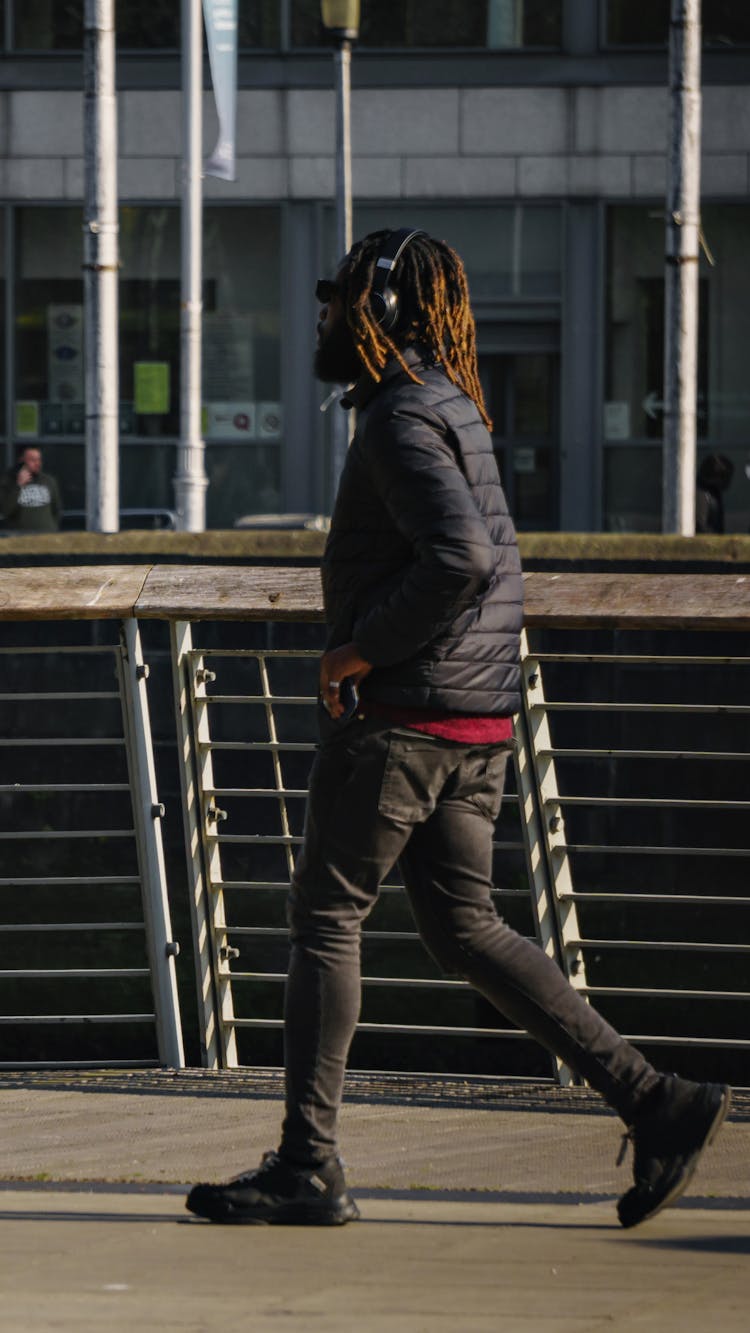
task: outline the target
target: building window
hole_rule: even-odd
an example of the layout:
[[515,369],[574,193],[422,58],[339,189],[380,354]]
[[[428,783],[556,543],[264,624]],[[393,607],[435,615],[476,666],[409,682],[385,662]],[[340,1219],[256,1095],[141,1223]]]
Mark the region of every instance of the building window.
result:
[[[81,50],[83,42],[83,0],[13,0],[13,46],[20,50]],[[128,0],[128,4],[116,4],[115,9],[118,46],[147,51],[156,49],[175,48],[179,45],[179,6],[172,0]]]
[[[560,48],[562,37],[562,0],[474,0],[468,4],[463,0],[380,0],[375,4],[363,4],[359,44],[373,49],[457,47],[507,49],[527,47]],[[292,0],[292,43],[296,46],[317,46],[326,41],[321,25],[319,0]]]
[[[444,240],[458,251],[466,267],[472,302],[476,305],[516,299],[557,299],[561,285],[561,209],[556,206],[494,205],[470,207],[427,205],[410,205],[409,221],[436,237]],[[393,213],[400,211],[383,205],[355,206],[355,232],[360,235],[401,224]]]
[[[634,5],[632,0],[606,0],[604,42],[610,46],[664,46],[668,40],[670,9],[670,0],[650,0],[649,4]],[[736,0],[703,0],[702,11],[703,45],[720,48],[750,44],[750,8],[745,4],[738,4]]]
[[[464,260],[477,327],[480,376],[487,409],[493,422],[493,443],[509,505],[519,530],[546,530],[558,527],[559,467],[559,302],[561,290],[562,210],[556,206],[489,205],[463,206],[416,205],[410,208],[409,221],[453,246]],[[380,205],[355,207],[355,228],[357,236],[394,225],[393,209]]]
[[[207,505],[210,526],[225,527],[246,514],[279,509],[283,419],[280,386],[280,216],[278,208],[205,208],[204,220],[203,426],[209,482]],[[17,255],[14,437],[43,443],[49,468],[60,478],[67,510],[85,508],[83,444],[85,434],[81,209],[26,208],[17,209]],[[172,509],[176,441],[179,431],[180,357],[180,219],[175,207],[123,207],[120,214],[120,385],[121,507]]]
[[281,456],[283,433],[280,368],[281,327],[280,318],[281,282],[280,209],[206,207],[204,223],[204,276],[206,284],[203,341],[203,382],[204,428],[209,489],[207,495],[207,522],[209,527],[231,527],[239,517],[280,510]]
[[[612,530],[649,531],[661,528],[661,464],[663,431],[664,223],[649,210],[624,206],[610,209],[608,235],[608,304],[604,425],[604,528]],[[703,209],[703,228],[716,265],[712,267],[701,257],[698,368],[698,430],[699,460],[713,453],[728,457],[733,469],[733,482],[724,499],[727,531],[747,531],[750,520],[750,485],[746,471],[750,464],[750,391],[747,386],[745,349],[750,338],[750,280],[745,259],[750,238],[750,207],[739,205],[709,205]]]
[[[83,0],[13,0],[13,46],[20,50],[81,50],[83,42]],[[177,49],[180,45],[180,0],[128,0],[115,6],[116,36],[119,49],[147,52]],[[278,0],[238,0],[238,47],[251,49],[278,48],[281,41],[281,5]]]
[[[5,376],[6,354],[6,321],[4,317],[0,322],[0,436],[6,436],[6,385]],[[5,249],[6,209],[0,209],[0,308],[5,312],[6,292]],[[0,447],[0,460],[3,452]],[[0,461],[0,471],[3,465]]]

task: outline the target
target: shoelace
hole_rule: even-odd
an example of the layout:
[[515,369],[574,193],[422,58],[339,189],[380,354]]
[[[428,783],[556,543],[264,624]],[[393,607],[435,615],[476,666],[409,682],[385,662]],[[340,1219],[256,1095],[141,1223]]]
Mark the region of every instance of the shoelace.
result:
[[625,1160],[629,1143],[634,1143],[635,1136],[632,1125],[623,1134],[615,1166],[620,1167]]

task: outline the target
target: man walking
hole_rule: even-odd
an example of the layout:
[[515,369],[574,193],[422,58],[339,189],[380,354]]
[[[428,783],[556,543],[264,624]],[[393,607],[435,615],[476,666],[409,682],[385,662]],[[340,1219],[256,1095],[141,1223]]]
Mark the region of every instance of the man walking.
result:
[[634,1184],[618,1203],[620,1223],[627,1228],[651,1216],[680,1195],[729,1108],[730,1089],[660,1074],[577,994],[554,963],[497,917],[491,897],[492,833],[500,807],[514,715],[519,706],[522,581],[515,535],[499,479],[477,370],[475,329],[462,262],[450,247],[417,231],[375,232],[353,247],[334,281],[321,282],[316,374],[324,381],[354,385],[347,399],[358,411],[357,429],[339,486],[322,570],[329,643],[320,665],[321,743],[311,774],[304,844],[293,878],[289,907],[292,946],[285,1007],[286,1111],[279,1150],[227,1185],[196,1185],[187,1198],[190,1211],[216,1222],[342,1224],[358,1217],[337,1152],[337,1120],[349,1047],[360,1006],[360,927],[397,859],[423,942],[443,970],[463,976],[500,1011],[583,1075],[624,1120],[634,1145]]
[[7,472],[0,481],[0,513],[8,530],[17,533],[43,533],[58,531],[60,519],[60,499],[57,483],[54,477],[42,471],[42,455],[39,447],[20,445],[17,451],[16,465]]

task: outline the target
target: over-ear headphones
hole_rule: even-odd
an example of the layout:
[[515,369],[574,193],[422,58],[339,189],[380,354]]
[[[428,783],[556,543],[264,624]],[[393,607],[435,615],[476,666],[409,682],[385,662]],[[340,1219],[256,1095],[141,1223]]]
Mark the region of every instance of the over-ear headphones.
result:
[[369,296],[372,315],[384,333],[388,333],[393,329],[397,322],[399,312],[398,293],[390,284],[393,271],[403,251],[414,238],[425,234],[421,229],[401,228],[390,233],[382,247],[376,263],[374,276]]

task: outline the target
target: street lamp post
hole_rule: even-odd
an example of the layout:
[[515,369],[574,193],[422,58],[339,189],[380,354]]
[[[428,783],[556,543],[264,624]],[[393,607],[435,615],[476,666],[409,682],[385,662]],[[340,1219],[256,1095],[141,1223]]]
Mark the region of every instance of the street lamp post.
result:
[[663,476],[663,531],[687,536],[695,533],[697,374],[700,214],[701,84],[701,0],[672,0],[670,30],[670,131],[666,217],[664,443]]
[[115,75],[115,33],[114,0],[86,0],[84,11],[84,260],[83,264],[86,426],[86,526],[90,531],[118,532],[119,522],[118,251],[117,142]]
[[[339,260],[349,252],[352,243],[351,99],[351,45],[358,38],[360,18],[360,0],[321,0],[321,21],[335,43],[336,161],[335,195],[336,217],[336,249]],[[339,410],[333,416],[331,434],[331,492],[334,496],[350,440],[350,417]]]
[[205,473],[205,451],[201,426],[202,243],[202,88],[203,84],[202,11],[200,0],[181,0],[183,89],[183,172],[181,220],[180,433],[177,471],[174,482],[178,529],[199,532],[205,530],[206,489],[208,484]]

